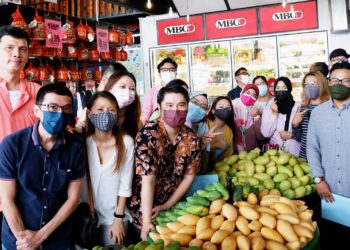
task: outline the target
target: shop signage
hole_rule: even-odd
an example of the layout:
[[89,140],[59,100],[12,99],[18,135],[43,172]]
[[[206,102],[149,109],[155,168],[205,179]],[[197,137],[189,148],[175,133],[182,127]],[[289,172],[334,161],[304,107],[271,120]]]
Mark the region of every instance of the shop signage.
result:
[[62,21],[45,18],[45,22],[46,36],[46,47],[51,48],[57,48],[61,49],[62,47],[62,35],[61,22]]
[[317,6],[316,1],[308,1],[310,2],[305,2],[289,4],[284,8],[280,5],[276,6],[264,7],[259,8],[260,14],[260,33],[269,33],[291,31],[297,30],[314,29],[318,27],[317,10]]
[[207,39],[212,39],[232,37],[242,36],[249,35],[254,35],[258,33],[257,16],[257,9],[244,9],[246,10],[231,11],[205,15],[206,25],[206,35]]
[[98,53],[99,52],[109,52],[109,44],[108,29],[100,27],[96,27],[97,46]]
[[186,18],[182,18],[166,20],[161,20],[157,22],[158,38],[158,44],[162,44],[177,43],[193,41],[204,40],[203,16],[191,16],[188,23]]

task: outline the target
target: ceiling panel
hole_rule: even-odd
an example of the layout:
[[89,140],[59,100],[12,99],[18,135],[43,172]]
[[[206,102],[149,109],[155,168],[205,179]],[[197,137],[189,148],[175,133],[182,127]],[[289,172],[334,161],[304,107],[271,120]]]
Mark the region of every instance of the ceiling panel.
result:
[[[227,0],[229,4],[230,9],[236,9],[252,7],[266,5],[281,3],[282,3],[282,0]],[[304,0],[286,0],[287,4],[292,3],[306,1]]]
[[206,13],[228,10],[227,6],[224,0],[173,0],[173,2],[176,8],[178,13],[180,16],[184,16],[188,14],[191,15]]

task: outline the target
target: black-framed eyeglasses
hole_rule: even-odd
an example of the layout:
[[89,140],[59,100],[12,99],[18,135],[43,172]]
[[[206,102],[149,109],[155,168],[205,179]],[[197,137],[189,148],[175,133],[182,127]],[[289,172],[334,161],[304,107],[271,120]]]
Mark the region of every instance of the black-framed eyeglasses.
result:
[[176,72],[177,71],[176,68],[160,68],[160,72]]
[[73,111],[72,105],[59,106],[59,105],[52,103],[48,103],[50,104],[40,104],[37,106],[45,106],[47,109],[47,111],[52,112],[59,112],[60,110],[64,113],[68,113],[67,114],[74,112]]
[[333,86],[336,85],[341,84],[345,86],[350,87],[350,78],[345,78],[341,79],[335,78],[328,78],[329,86]]

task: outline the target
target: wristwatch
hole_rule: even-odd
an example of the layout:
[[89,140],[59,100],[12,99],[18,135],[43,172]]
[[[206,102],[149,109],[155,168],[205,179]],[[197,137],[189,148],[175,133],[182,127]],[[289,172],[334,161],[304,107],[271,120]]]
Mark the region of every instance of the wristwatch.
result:
[[324,180],[323,176],[316,176],[318,177],[314,177],[313,180],[315,183],[315,184],[319,184],[320,183]]
[[115,211],[114,214],[113,214],[115,218],[124,218],[125,216],[125,214],[117,214]]

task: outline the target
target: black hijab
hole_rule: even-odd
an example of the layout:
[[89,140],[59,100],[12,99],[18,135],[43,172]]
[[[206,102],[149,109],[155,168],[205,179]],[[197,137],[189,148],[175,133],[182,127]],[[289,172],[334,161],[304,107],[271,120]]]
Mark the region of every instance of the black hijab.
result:
[[[287,115],[285,124],[284,129],[284,131],[288,131],[290,118],[292,109],[293,109],[295,102],[291,93],[292,91],[292,84],[289,78],[285,77],[280,77],[275,80],[274,88],[275,90],[275,98],[279,113]],[[281,81],[286,85],[288,90],[286,91],[276,91],[276,86],[279,81]]]

